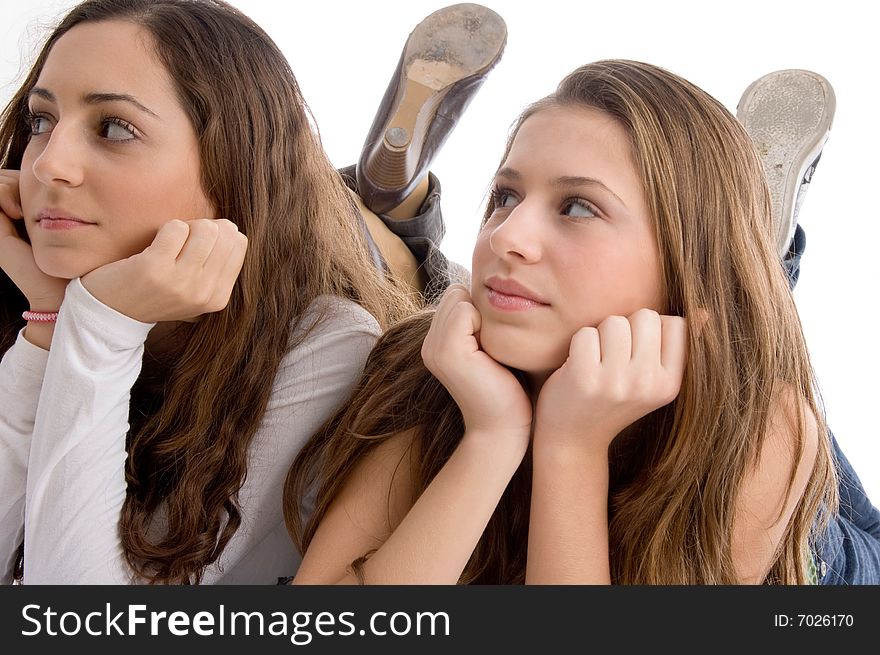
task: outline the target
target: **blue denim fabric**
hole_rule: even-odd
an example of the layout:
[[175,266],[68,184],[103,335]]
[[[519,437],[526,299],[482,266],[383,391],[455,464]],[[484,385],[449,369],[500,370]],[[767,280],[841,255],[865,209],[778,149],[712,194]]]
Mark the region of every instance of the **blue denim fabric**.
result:
[[880,512],[870,501],[854,469],[841,450],[835,438],[831,436],[839,477],[840,513],[831,522],[828,529],[818,545],[817,568],[820,577],[819,583],[825,585],[866,584],[871,585],[880,584]]
[[790,288],[793,290],[799,277],[800,265],[806,242],[804,229],[797,225],[790,247],[783,261],[783,266],[788,277]]
[[[869,499],[854,469],[841,450],[833,434],[829,434],[835,456],[839,481],[840,510],[838,515],[832,519],[828,528],[817,544],[816,563],[820,584],[829,585],[858,584],[880,584],[880,512]],[[783,263],[792,290],[798,280],[801,259],[805,248],[805,232],[798,225],[790,247]]]

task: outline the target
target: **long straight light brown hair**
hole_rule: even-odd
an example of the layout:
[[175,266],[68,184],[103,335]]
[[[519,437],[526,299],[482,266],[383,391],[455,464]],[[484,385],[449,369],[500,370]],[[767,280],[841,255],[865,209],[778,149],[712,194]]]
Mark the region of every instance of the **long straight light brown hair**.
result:
[[[799,319],[784,273],[773,247],[769,194],[760,160],[747,133],[725,107],[694,85],[658,67],[633,61],[603,61],[581,67],[566,77],[553,94],[527,108],[513,127],[503,162],[524,120],[551,107],[591,107],[607,113],[627,129],[661,253],[667,314],[686,316],[708,313],[708,325],[689,333],[689,355],[681,392],[675,401],[633,424],[612,443],[609,500],[611,580],[631,584],[729,584],[737,582],[731,552],[735,503],[746,477],[758,461],[774,400],[795,392],[818,418],[820,446],[807,486],[790,521],[766,581],[770,583],[805,583],[808,579],[807,545],[836,506],[836,476]],[[356,462],[383,439],[405,430],[414,434],[406,465],[414,468],[414,501],[446,462],[463,435],[463,419],[453,400],[421,362],[420,347],[432,319],[427,311],[394,327],[378,342],[352,400],[316,434],[297,459],[287,479],[285,518],[294,540],[303,552]],[[528,455],[507,488],[460,579],[465,583],[522,583],[525,577],[532,463]],[[315,493],[313,512],[306,522],[297,508]],[[798,421],[796,463],[805,445],[803,420]]]
[[[199,140],[202,187],[219,215],[233,221],[248,238],[248,254],[227,308],[179,329],[175,337],[180,346],[171,356],[158,360],[146,354],[143,372],[132,393],[128,442],[127,494],[119,528],[129,564],[147,581],[173,583],[199,582],[206,567],[217,559],[242,523],[237,496],[247,474],[248,448],[260,424],[282,357],[306,339],[315,322],[301,320],[314,300],[325,293],[352,299],[372,313],[383,328],[414,308],[397,284],[378,273],[369,256],[351,197],[324,152],[289,64],[266,33],[243,13],[217,0],[91,0],[74,7],[49,37],[28,76],[0,118],[0,159],[4,168],[19,168],[30,132],[27,120],[27,99],[55,42],[78,24],[112,20],[132,21],[152,35],[154,54],[167,69]],[[0,272],[0,354],[14,342],[26,301],[7,277]],[[148,531],[160,506],[168,528],[156,539]]]

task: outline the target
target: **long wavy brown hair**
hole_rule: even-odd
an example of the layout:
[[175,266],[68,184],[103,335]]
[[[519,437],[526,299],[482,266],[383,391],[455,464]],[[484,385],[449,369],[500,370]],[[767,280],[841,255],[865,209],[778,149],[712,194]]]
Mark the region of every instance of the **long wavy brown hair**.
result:
[[[774,251],[769,193],[759,157],[746,131],[720,103],[692,84],[660,68],[639,62],[614,60],[594,63],[575,70],[562,81],[554,94],[528,107],[513,127],[503,162],[520,127],[530,116],[552,107],[590,107],[606,112],[626,128],[660,246],[667,313],[684,316],[708,313],[708,323],[700,330],[690,330],[688,363],[678,399],[633,424],[613,441],[610,460],[609,528],[612,581],[630,584],[735,584],[731,547],[735,501],[764,444],[773,399],[793,388],[817,417],[820,436],[826,433],[803,334],[785,274]],[[316,434],[294,463],[287,480],[285,518],[297,546],[304,551],[356,462],[382,440],[408,430],[413,436],[407,459],[413,465],[414,501],[446,462],[463,435],[463,418],[451,397],[423,365],[419,351],[432,319],[428,310],[390,329],[378,342],[352,399]],[[532,464],[527,455],[502,497],[460,579],[462,583],[523,583],[525,578]],[[808,579],[806,549],[836,506],[836,478],[828,439],[822,438],[806,491],[798,503],[766,579],[768,583],[805,583]],[[314,511],[306,521],[297,508],[314,494]],[[797,424],[798,462],[805,443],[803,419]]]
[[[305,312],[320,295],[331,294],[356,301],[374,315],[383,328],[414,308],[397,284],[378,272],[369,256],[352,198],[326,155],[288,62],[264,31],[239,11],[217,0],[90,0],[75,7],[50,35],[28,76],[0,118],[0,159],[4,168],[18,168],[31,131],[26,120],[27,98],[54,43],[74,26],[89,22],[126,19],[151,33],[155,54],[166,67],[199,139],[202,187],[220,216],[233,220],[248,238],[248,254],[227,308],[178,329],[173,340],[179,345],[169,357],[145,356],[144,369],[132,392],[128,441],[127,494],[120,521],[120,532],[128,562],[138,574],[150,582],[195,583],[201,580],[205,567],[216,561],[242,523],[237,497],[247,472],[248,448],[259,426],[282,358],[306,338],[315,324],[301,324]],[[0,276],[0,353],[8,349],[22,326],[21,313],[27,303],[5,274]],[[157,539],[151,536],[150,527],[161,506],[167,528]]]

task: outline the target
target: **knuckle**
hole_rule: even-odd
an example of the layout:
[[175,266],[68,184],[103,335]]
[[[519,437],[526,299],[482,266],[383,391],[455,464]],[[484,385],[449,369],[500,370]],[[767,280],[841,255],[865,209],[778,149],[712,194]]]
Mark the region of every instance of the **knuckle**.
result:
[[197,224],[198,228],[206,233],[211,234],[219,234],[221,227],[217,221],[209,219],[198,219]]
[[659,313],[651,309],[643,308],[634,313],[629,319],[629,322],[633,328],[659,330],[661,327],[661,321]]
[[576,381],[576,388],[579,395],[588,398],[597,397],[602,390],[595,377],[590,375],[581,375]]
[[447,290],[444,294],[444,300],[451,302],[460,302],[462,297],[468,295],[467,290],[461,284],[454,284],[449,286]]
[[424,343],[422,350],[422,360],[428,370],[434,372],[436,369],[436,361],[434,348],[430,344]]
[[619,376],[609,376],[600,383],[597,379],[591,386],[593,391],[598,397],[602,397],[613,402],[619,402],[627,397],[625,385]]
[[658,394],[658,387],[653,375],[649,374],[645,374],[637,377],[632,384],[631,389],[631,394],[633,398],[641,400],[653,400]]
[[205,286],[201,286],[196,292],[194,296],[195,302],[197,306],[207,308],[211,307],[215,295],[214,290]]
[[467,315],[470,305],[464,300],[458,300],[451,309],[450,314],[456,316],[463,315]]
[[223,294],[216,296],[208,303],[207,307],[207,311],[211,312],[215,312],[223,310],[228,305],[231,295],[230,293],[223,293]]
[[633,316],[639,318],[646,319],[650,319],[659,318],[659,313],[653,309],[647,308],[641,308],[634,313]]
[[[158,289],[162,288],[165,283],[165,277],[161,268],[156,266],[151,266],[147,265],[141,272],[141,278],[146,285],[151,288]],[[175,290],[172,286],[172,291],[176,291]]]
[[609,386],[607,393],[607,398],[611,401],[617,404],[621,404],[631,399],[630,391],[627,386],[619,382],[618,382]]
[[628,324],[627,318],[622,316],[616,315],[612,315],[607,317],[600,323],[599,328],[602,329],[620,329],[623,325]]
[[575,332],[570,341],[570,346],[569,350],[572,354],[584,352],[588,352],[597,341],[598,331],[594,328],[581,328]]
[[667,392],[668,402],[676,398],[679,394],[681,390],[683,381],[682,376],[676,376],[668,382]]

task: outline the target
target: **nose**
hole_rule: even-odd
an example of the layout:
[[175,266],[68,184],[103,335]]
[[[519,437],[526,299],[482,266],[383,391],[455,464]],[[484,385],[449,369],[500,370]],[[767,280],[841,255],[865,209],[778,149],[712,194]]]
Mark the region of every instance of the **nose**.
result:
[[542,256],[541,219],[540,211],[525,199],[510,211],[501,223],[494,227],[489,237],[490,246],[495,255],[501,258],[526,263],[539,262]]
[[[81,139],[75,128],[64,126],[59,122],[46,138],[42,150],[37,153],[32,165],[33,175],[43,184],[49,186],[57,186],[76,187],[82,183],[84,174],[84,166]],[[38,146],[33,136],[29,147]]]

